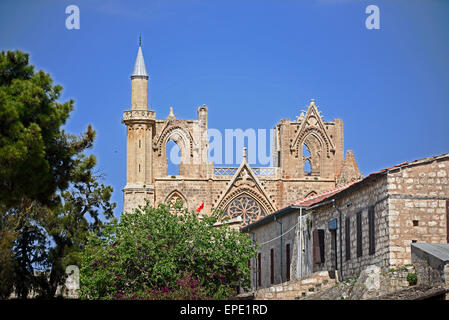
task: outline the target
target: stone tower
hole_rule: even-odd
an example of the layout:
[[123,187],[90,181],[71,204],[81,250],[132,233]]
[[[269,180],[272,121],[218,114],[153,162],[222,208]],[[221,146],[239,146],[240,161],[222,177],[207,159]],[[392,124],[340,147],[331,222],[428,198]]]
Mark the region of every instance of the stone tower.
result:
[[148,88],[149,76],[146,70],[140,40],[139,38],[139,47],[135,64],[131,78],[131,110],[124,111],[122,123],[127,126],[127,164],[126,185],[123,190],[124,194],[124,210],[128,211],[132,208],[145,204],[145,198],[153,204],[154,196],[153,174],[152,161],[152,141],[155,123],[155,112],[148,109]]

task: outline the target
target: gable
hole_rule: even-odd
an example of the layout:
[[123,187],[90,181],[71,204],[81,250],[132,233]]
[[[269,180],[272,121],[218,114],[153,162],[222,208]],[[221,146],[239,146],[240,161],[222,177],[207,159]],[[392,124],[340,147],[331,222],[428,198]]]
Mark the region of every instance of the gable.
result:
[[[246,156],[245,154],[242,163],[227,186],[225,191],[215,203],[214,206],[216,209],[223,210],[225,216],[232,216],[231,218],[242,214],[243,225],[277,210],[274,207],[267,196],[265,191],[256,175],[250,166],[246,163]],[[232,212],[228,212],[225,210],[232,208],[233,208]],[[240,208],[240,213],[239,215],[238,208]],[[250,217],[247,220],[246,216]]]
[[291,151],[296,151],[296,158],[300,154],[299,150],[309,135],[313,135],[322,145],[328,156],[330,152],[335,152],[335,147],[333,143],[328,134],[320,114],[315,104],[313,98],[307,111],[306,115],[301,115],[298,119],[301,123],[299,128],[294,138],[291,143],[290,147]]

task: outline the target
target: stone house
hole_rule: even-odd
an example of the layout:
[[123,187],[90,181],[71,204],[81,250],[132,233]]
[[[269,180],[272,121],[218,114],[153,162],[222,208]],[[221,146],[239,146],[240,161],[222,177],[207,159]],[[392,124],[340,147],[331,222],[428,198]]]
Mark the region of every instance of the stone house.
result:
[[326,271],[343,279],[353,277],[368,266],[375,265],[383,269],[411,264],[411,243],[449,243],[449,153],[410,162],[406,162],[371,174],[363,179],[346,184],[332,190],[292,203],[287,207],[242,228],[242,232],[248,232],[260,246],[258,257],[252,263],[252,289],[268,287],[286,281],[303,277],[315,272]]
[[[192,120],[178,119],[171,106],[166,119],[157,119],[155,110],[149,108],[148,99],[149,75],[146,68],[140,44],[131,80],[131,109],[124,112],[122,121],[126,126],[127,147],[126,182],[124,189],[124,211],[128,212],[148,201],[152,205],[163,203],[173,203],[180,199],[189,210],[194,210],[203,204],[202,214],[210,214],[214,209],[223,210],[224,216],[233,219],[240,217],[243,225],[253,222],[290,204],[298,198],[317,194],[361,177],[353,152],[348,151],[345,158],[342,120],[325,121],[313,99],[304,111],[294,120],[282,119],[273,129],[272,153],[273,167],[251,167],[244,154],[240,167],[218,167],[208,160],[209,143],[208,130],[208,107],[204,105],[197,108],[197,119]],[[167,145],[173,141],[180,149],[179,175],[168,175]],[[253,144],[248,148],[256,148]]]

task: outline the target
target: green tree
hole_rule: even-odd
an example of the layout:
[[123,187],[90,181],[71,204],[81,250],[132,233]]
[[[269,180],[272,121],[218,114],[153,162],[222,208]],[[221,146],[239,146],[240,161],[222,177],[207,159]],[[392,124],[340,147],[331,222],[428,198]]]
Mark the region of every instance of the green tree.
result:
[[34,72],[34,67],[29,64],[29,55],[19,51],[1,51],[0,56],[0,200],[7,206],[17,206],[23,201],[23,197],[43,203],[48,204],[56,200],[54,197],[56,190],[66,190],[71,180],[71,176],[75,163],[74,157],[92,145],[94,133],[90,125],[82,138],[66,134],[62,128],[73,109],[73,99],[63,103],[58,102],[62,89],[59,85],[52,85],[52,78],[43,71]]
[[57,287],[65,281],[65,267],[71,264],[80,265],[80,253],[86,243],[89,232],[100,232],[104,221],[112,217],[115,204],[110,202],[113,189],[98,182],[102,177],[94,173],[96,162],[95,156],[83,154],[85,150],[92,147],[95,134],[90,124],[84,134],[78,137],[65,132],[62,128],[73,109],[73,99],[63,103],[58,102],[62,89],[60,85],[54,85],[50,76],[42,71],[34,72],[33,66],[29,65],[29,55],[18,51],[0,52],[0,298],[8,297],[14,287],[17,294],[24,299],[32,289],[44,297],[53,297]]
[[17,237],[16,229],[16,225],[15,221],[8,216],[4,215],[0,215],[0,299],[4,299],[8,298],[11,292],[13,291],[14,279],[13,277],[16,266],[16,261],[14,257],[13,249],[15,240]]
[[47,263],[49,264],[50,272],[49,280],[44,287],[46,289],[43,294],[48,297],[54,297],[58,285],[62,284],[65,279],[65,270],[67,266],[72,265],[81,266],[81,253],[86,244],[89,233],[100,234],[104,224],[104,219],[108,220],[113,217],[113,210],[117,204],[109,202],[114,188],[107,186],[98,182],[99,177],[95,176],[93,172],[96,162],[94,156],[82,157],[79,161],[76,172],[73,176],[73,186],[68,190],[62,193],[63,200],[61,205],[47,212],[40,224],[52,240],[54,244],[48,251]]
[[[7,210],[0,216],[4,222],[0,227],[0,232],[10,236],[1,238],[0,245],[6,249],[0,256],[0,283],[4,283],[3,298],[12,292],[11,282],[14,286],[17,294],[20,298],[26,298],[32,289],[40,297],[50,298],[54,297],[58,286],[63,285],[66,279],[65,270],[68,265],[81,265],[81,252],[86,244],[89,233],[100,234],[105,220],[112,218],[116,204],[110,202],[113,189],[98,182],[99,177],[93,175],[96,161],[93,156],[81,156],[77,160],[76,173],[73,173],[70,187],[61,194],[62,201],[56,206],[49,207],[36,201],[24,200],[21,205]],[[0,295],[2,290],[0,285]]]
[[[224,299],[234,295],[238,286],[248,287],[250,272],[248,262],[256,253],[256,249],[247,234],[243,234],[225,225],[213,226],[218,220],[219,213],[200,219],[195,212],[188,212],[185,208],[181,214],[173,214],[167,206],[161,204],[156,209],[147,205],[130,213],[123,214],[119,222],[115,219],[107,225],[101,235],[92,234],[82,256],[81,274],[80,276],[82,297],[92,299],[139,298],[150,299],[201,298]],[[199,288],[200,295],[187,297],[179,292],[185,292],[186,277]]]

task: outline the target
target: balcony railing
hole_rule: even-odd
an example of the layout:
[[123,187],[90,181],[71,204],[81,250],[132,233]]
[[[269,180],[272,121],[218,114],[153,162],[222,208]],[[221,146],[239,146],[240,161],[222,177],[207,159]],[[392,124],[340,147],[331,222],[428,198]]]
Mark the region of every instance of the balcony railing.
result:
[[128,110],[123,113],[123,119],[124,121],[129,120],[144,120],[149,119],[154,120],[155,118],[155,112],[152,110]]
[[[230,177],[234,176],[238,169],[238,167],[214,167],[214,175],[219,176],[227,177],[232,176]],[[276,167],[250,167],[257,176],[274,176],[276,171],[275,172]]]

